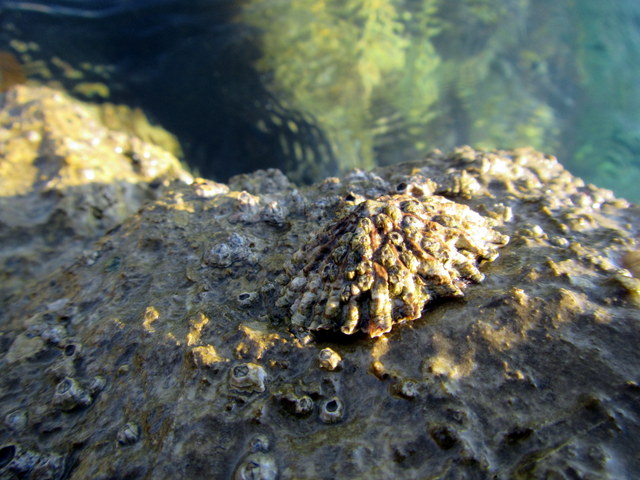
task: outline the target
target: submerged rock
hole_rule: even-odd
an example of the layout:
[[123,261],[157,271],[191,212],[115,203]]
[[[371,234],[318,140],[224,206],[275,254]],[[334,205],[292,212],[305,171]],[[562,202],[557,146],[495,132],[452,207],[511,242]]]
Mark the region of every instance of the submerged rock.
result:
[[[640,209],[570,175],[555,159],[530,150],[490,152],[461,148],[449,154],[435,152],[422,161],[351,174],[299,189],[275,171],[258,171],[202,193],[206,181],[171,183],[109,233],[96,230],[98,239],[73,260],[65,257],[40,277],[37,270],[15,268],[0,311],[0,364],[2,473],[34,471],[44,455],[60,460],[51,471],[66,478],[283,478],[516,478],[633,478],[640,474],[634,442],[640,433],[636,412],[640,397],[638,279],[621,262],[626,253],[638,250]],[[367,204],[380,214],[380,197],[413,198],[425,205],[448,205],[464,215],[435,221],[434,229],[451,241],[437,251],[453,292],[471,282],[463,294],[448,299],[432,286],[442,300],[424,302],[424,314],[373,339],[364,334],[342,335],[331,329],[310,330],[294,323],[290,311],[275,305],[283,289],[302,282],[288,264],[305,263],[299,254],[346,219],[355,226]],[[52,403],[52,395],[77,387],[74,403]],[[469,218],[482,235],[467,241],[468,232],[456,219]],[[0,245],[6,269],[17,240]],[[54,256],[69,244],[52,242],[47,252]],[[24,242],[24,256],[38,245]],[[46,168],[52,158],[42,158],[40,168]],[[418,268],[414,283],[425,280]],[[284,221],[273,221],[276,209]]]

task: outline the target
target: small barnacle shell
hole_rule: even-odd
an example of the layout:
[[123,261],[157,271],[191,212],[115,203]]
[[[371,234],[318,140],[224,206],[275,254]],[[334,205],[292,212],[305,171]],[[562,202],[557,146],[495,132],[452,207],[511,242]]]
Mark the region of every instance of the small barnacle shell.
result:
[[265,453],[269,451],[270,447],[270,442],[268,436],[263,434],[259,434],[250,439],[249,445],[250,452],[261,452]]
[[339,354],[330,348],[324,348],[319,352],[318,357],[320,367],[326,370],[333,371],[339,368],[342,362],[342,359]]
[[117,433],[117,440],[120,445],[125,446],[134,444],[138,442],[141,436],[141,428],[137,424],[132,422],[128,422],[119,429]]
[[314,400],[308,395],[298,395],[292,392],[288,392],[278,397],[280,402],[286,411],[298,417],[307,417],[314,409]]
[[419,395],[419,386],[415,381],[411,380],[404,380],[395,386],[395,390],[397,394],[407,399],[413,399]]
[[335,396],[325,401],[320,405],[319,418],[323,423],[330,424],[339,422],[343,419],[345,411],[345,407],[343,401],[339,397]]
[[234,480],[275,480],[278,476],[278,470],[277,465],[273,456],[267,453],[259,452],[252,453],[243,458],[236,469],[234,476]]
[[229,383],[233,388],[250,392],[256,392],[260,393],[265,391],[266,387],[266,381],[267,375],[265,369],[260,365],[253,363],[243,363],[235,366],[231,369],[229,377]]
[[237,300],[240,307],[244,308],[248,308],[254,305],[257,301],[259,297],[257,292],[243,292],[238,295]]
[[78,381],[70,377],[64,377],[56,386],[54,395],[52,401],[53,404],[64,411],[71,411],[77,408],[83,408],[88,406],[92,403],[93,399],[91,395],[86,389],[82,387]]
[[312,330],[331,330],[349,334],[362,330],[373,338],[389,332],[393,325],[419,318],[426,304],[439,297],[460,297],[468,283],[481,281],[485,278],[478,268],[480,263],[496,260],[498,248],[504,246],[510,239],[493,229],[491,221],[465,206],[438,196],[416,198],[405,193],[365,201],[348,210],[346,214],[314,236],[295,253],[285,267],[283,288],[275,302],[276,307],[285,309],[285,315],[292,325]]
[[28,413],[24,410],[17,410],[7,414],[4,419],[4,425],[10,430],[14,432],[21,432],[27,427],[28,423]]

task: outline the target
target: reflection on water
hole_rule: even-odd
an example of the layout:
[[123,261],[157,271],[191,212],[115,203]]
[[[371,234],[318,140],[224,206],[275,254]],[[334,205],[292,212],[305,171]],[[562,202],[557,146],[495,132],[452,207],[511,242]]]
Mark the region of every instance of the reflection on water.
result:
[[[482,148],[512,148],[528,145],[555,154],[573,172],[632,199],[640,199],[634,185],[640,178],[640,126],[637,113],[639,104],[640,3],[634,0],[462,0],[458,2],[439,0],[196,0],[101,1],[59,0],[55,3],[38,1],[0,1],[0,48],[20,59],[21,68],[31,80],[57,84],[81,97],[127,103],[141,108],[182,139],[186,160],[208,176],[224,179],[230,175],[260,167],[277,166],[288,171],[297,181],[310,181],[349,167],[365,168],[414,158],[433,148],[449,149],[463,143]],[[2,57],[3,86],[10,70],[10,56]]]

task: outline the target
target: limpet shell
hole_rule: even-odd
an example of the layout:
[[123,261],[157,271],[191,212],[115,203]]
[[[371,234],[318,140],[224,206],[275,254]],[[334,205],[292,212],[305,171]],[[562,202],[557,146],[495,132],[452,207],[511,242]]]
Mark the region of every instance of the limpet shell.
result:
[[482,281],[484,276],[478,269],[479,262],[496,260],[497,248],[505,245],[510,238],[492,229],[492,222],[466,206],[435,195],[418,199],[410,195],[398,194],[363,201],[345,215],[319,232],[297,251],[285,267],[285,283],[276,302],[276,307],[289,309],[285,315],[293,326],[314,330],[331,330],[349,334],[362,331],[373,337],[389,332],[393,325],[419,318],[425,305],[439,297],[460,297],[468,283]]

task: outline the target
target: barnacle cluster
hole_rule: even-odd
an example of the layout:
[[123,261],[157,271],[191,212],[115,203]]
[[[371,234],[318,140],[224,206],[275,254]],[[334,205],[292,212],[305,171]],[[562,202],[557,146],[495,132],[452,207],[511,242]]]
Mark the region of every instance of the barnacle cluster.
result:
[[507,244],[508,238],[493,229],[489,220],[465,206],[438,196],[418,197],[402,194],[381,197],[359,203],[348,213],[318,233],[293,255],[292,259],[285,267],[285,282],[276,306],[289,309],[286,315],[293,325],[313,330],[334,330],[349,334],[362,330],[373,337],[389,332],[394,324],[419,318],[425,305],[436,298],[461,296],[467,283],[481,281],[485,277],[477,268],[480,261],[492,261],[498,256],[496,248]]

